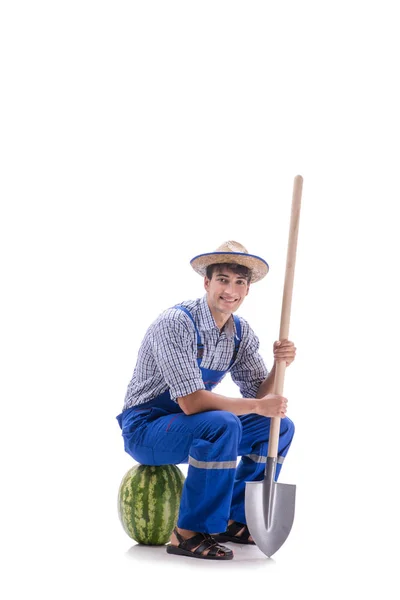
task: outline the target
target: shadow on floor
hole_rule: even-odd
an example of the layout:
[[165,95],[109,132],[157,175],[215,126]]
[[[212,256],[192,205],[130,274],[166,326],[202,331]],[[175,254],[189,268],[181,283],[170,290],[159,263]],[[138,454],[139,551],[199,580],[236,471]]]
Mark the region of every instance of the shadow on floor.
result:
[[271,558],[266,557],[257,547],[245,545],[233,544],[225,544],[234,551],[234,556],[233,560],[220,561],[196,559],[182,556],[171,555],[166,552],[166,546],[151,546],[135,544],[124,555],[131,560],[148,561],[153,563],[158,562],[167,563],[171,566],[178,564],[182,565],[182,561],[193,566],[198,565],[214,565],[223,562],[225,568],[239,568],[244,565],[247,568],[263,568],[275,566],[275,561]]

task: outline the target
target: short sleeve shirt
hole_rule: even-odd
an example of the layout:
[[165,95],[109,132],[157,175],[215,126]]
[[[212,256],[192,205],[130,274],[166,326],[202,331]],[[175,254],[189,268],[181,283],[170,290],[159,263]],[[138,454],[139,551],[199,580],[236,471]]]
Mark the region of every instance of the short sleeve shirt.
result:
[[[193,323],[188,315],[180,309],[170,308],[163,312],[149,327],[140,346],[136,366],[125,397],[124,410],[148,402],[168,390],[173,401],[199,390],[205,389],[197,359],[197,337]],[[190,311],[198,329],[204,349],[201,366],[205,368],[220,371],[227,371],[233,355],[235,344],[236,329],[232,316],[227,322],[221,331],[216,324],[207,303],[207,294],[203,298],[178,303]],[[241,340],[238,355],[230,371],[232,379],[238,386],[243,397],[255,398],[261,382],[268,376],[268,371],[262,358],[259,353],[259,340],[245,319],[239,316],[241,325]]]

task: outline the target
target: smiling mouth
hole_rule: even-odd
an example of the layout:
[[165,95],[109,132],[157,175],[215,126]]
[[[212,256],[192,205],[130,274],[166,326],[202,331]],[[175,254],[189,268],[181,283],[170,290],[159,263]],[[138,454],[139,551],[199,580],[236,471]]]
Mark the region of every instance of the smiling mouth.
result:
[[238,301],[236,299],[234,300],[228,300],[222,297],[220,297],[221,300],[228,303],[232,303],[232,304]]

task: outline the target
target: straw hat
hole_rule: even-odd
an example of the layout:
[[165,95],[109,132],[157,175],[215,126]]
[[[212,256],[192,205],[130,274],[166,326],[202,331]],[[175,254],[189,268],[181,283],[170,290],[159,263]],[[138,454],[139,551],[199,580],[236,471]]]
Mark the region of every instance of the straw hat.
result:
[[249,254],[246,248],[238,242],[232,241],[226,241],[213,252],[199,255],[193,258],[190,263],[194,270],[200,275],[205,276],[207,267],[212,264],[231,263],[242,265],[250,269],[252,273],[251,283],[254,283],[262,279],[268,272],[269,266],[265,260],[257,256]]

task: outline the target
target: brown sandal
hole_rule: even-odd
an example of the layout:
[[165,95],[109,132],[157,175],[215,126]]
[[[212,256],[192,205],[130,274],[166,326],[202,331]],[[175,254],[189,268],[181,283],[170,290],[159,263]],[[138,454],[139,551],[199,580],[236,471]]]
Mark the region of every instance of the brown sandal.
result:
[[[228,548],[217,543],[217,542],[211,535],[204,533],[198,533],[194,536],[185,540],[175,528],[174,533],[180,543],[178,546],[171,544],[166,547],[167,553],[203,559],[218,560],[228,560],[233,559],[233,552]],[[209,552],[205,555],[201,554],[209,548]]]

